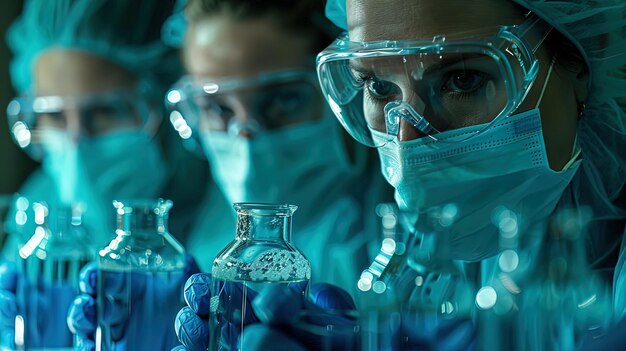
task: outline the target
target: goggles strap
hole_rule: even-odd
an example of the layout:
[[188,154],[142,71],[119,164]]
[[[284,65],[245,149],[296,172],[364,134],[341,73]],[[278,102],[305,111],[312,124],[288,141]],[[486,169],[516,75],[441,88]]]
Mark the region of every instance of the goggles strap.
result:
[[[550,24],[545,21],[540,17],[532,13],[529,13],[525,22],[519,26],[519,36],[525,39],[533,53],[541,46],[553,28]],[[535,31],[531,32],[532,28]]]

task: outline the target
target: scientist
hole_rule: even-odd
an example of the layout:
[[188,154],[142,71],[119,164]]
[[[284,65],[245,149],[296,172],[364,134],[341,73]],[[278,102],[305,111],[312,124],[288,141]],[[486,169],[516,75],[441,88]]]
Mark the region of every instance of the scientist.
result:
[[[178,137],[167,128],[159,128],[163,120],[162,97],[165,89],[180,73],[180,64],[174,51],[162,44],[160,37],[162,23],[171,13],[174,1],[157,2],[95,1],[45,1],[34,0],[25,2],[22,14],[8,30],[6,39],[14,55],[10,68],[12,81],[19,94],[7,107],[10,130],[16,143],[43,165],[23,183],[18,193],[31,201],[42,201],[52,208],[80,203],[84,206],[85,212],[82,223],[89,233],[88,239],[95,250],[100,248],[114,236],[115,220],[112,200],[124,198],[156,198],[161,196],[173,199],[180,212],[172,215],[171,227],[174,234],[183,234],[196,216],[193,211],[200,199],[194,189],[206,187],[201,163],[193,164],[178,141]],[[15,315],[19,313],[15,293],[20,279],[7,261],[16,259],[18,241],[15,234],[4,248],[0,273],[0,324],[3,346],[11,347]],[[41,325],[49,324],[59,334],[70,336],[65,321],[67,308],[58,308],[63,314],[53,316],[42,313]],[[181,173],[185,173],[185,182],[176,182]],[[10,233],[14,222],[6,221]]]

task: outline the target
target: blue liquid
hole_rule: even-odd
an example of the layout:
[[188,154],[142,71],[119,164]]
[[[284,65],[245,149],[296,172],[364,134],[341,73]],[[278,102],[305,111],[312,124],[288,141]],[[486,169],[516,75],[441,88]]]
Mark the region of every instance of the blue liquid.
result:
[[87,261],[79,259],[74,260],[51,259],[41,260],[35,257],[31,257],[19,261],[17,268],[19,273],[16,293],[19,315],[23,320],[23,334],[21,328],[16,328],[16,349],[21,350],[72,348],[73,338],[67,326],[66,320],[69,307],[78,293],[77,279],[79,271]]
[[179,344],[175,333],[174,324],[175,318],[179,310],[184,306],[183,293],[183,286],[187,278],[181,270],[154,272],[134,272],[110,271],[100,270],[98,278],[98,331],[96,337],[96,343],[100,339],[101,350],[106,351],[120,349],[138,351],[169,350]]
[[223,351],[240,350],[242,339],[245,338],[245,331],[244,327],[249,324],[258,323],[259,321],[253,310],[251,303],[258,294],[269,287],[284,286],[284,289],[289,289],[293,290],[297,287],[298,296],[301,296],[303,303],[308,293],[308,281],[280,282],[237,282],[214,279],[211,294],[212,298],[211,305],[211,309],[214,314],[210,321],[211,335],[211,339],[209,343],[209,350],[214,351]]

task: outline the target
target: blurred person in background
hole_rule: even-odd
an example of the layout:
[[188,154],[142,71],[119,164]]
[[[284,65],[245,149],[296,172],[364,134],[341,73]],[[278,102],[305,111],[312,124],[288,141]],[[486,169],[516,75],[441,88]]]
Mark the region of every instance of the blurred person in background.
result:
[[[315,73],[315,56],[338,32],[324,17],[320,1],[252,1],[193,0],[179,2],[179,10],[164,26],[163,38],[167,44],[182,47],[183,61],[188,74],[180,79],[167,94],[166,99],[171,109],[170,120],[182,138],[206,156],[217,189],[210,187],[199,219],[187,242],[187,249],[198,261],[203,271],[210,272],[215,255],[232,240],[235,229],[235,212],[229,204],[235,202],[256,202],[285,203],[299,206],[293,218],[292,241],[311,262],[312,283],[333,283],[350,292],[354,293],[359,275],[369,262],[368,248],[381,244],[378,220],[375,214],[376,205],[391,199],[391,191],[378,172],[379,164],[374,154],[350,140],[333,119],[331,110],[324,104]],[[197,311],[209,305],[193,299],[209,288],[211,279],[208,273],[192,276],[188,283],[185,295],[191,308],[182,309],[176,328],[180,342],[197,349],[206,349],[207,338],[193,345],[187,333],[200,332],[207,321]],[[79,325],[88,326],[87,318],[76,316],[71,319]],[[89,311],[77,305],[78,312]]]
[[[172,110],[170,119],[181,136],[199,147],[207,158],[214,181],[220,191],[210,191],[202,212],[208,214],[195,226],[188,247],[203,269],[208,270],[216,253],[233,238],[235,213],[229,203],[238,202],[286,203],[298,206],[293,221],[295,245],[301,249],[312,263],[315,280],[336,283],[347,289],[354,289],[354,280],[367,262],[367,246],[378,240],[375,205],[389,197],[389,189],[377,173],[379,163],[367,150],[352,142],[333,120],[331,110],[323,103],[314,69],[315,54],[336,34],[336,28],[324,18],[322,5],[315,1],[268,1],[264,2],[201,0],[190,0],[182,11],[169,19],[164,28],[164,40],[173,45],[182,45],[183,61],[188,74],[180,79],[168,93],[167,100]],[[344,257],[353,257],[352,261],[338,265],[332,262]]]
[[[182,242],[196,217],[195,211],[201,198],[199,190],[207,187],[206,165],[183,149],[178,137],[168,128],[164,128],[163,94],[167,88],[181,73],[181,65],[176,51],[162,44],[160,35],[163,22],[172,12],[175,1],[73,0],[34,0],[25,2],[22,14],[7,31],[6,39],[14,55],[10,68],[12,81],[19,94],[7,107],[10,130],[15,142],[42,165],[24,183],[18,192],[22,198],[47,204],[50,209],[80,204],[83,210],[82,224],[86,230],[89,243],[95,252],[115,236],[115,212],[112,205],[114,199],[158,198],[163,197],[175,201],[170,223],[171,232]],[[0,277],[1,328],[4,340],[11,341],[16,312],[15,289],[20,278],[10,262],[16,259],[19,241],[15,234],[3,248],[3,259]],[[53,309],[63,315],[42,316],[59,334],[68,333],[65,318],[68,306]],[[9,232],[16,231],[15,207],[7,217],[6,226]],[[32,235],[33,230],[21,230]]]

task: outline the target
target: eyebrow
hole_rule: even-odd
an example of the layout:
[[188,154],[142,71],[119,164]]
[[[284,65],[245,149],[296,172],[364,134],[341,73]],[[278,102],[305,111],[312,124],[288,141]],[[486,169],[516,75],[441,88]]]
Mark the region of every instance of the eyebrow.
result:
[[[429,60],[430,62],[424,68],[424,60],[416,61],[416,63],[420,63],[421,73],[420,77],[424,76],[445,68],[451,68],[451,66],[459,65],[459,64],[472,61],[479,61],[486,58],[485,54],[470,53],[465,54],[456,54],[453,56],[449,56],[433,54],[433,56],[441,56],[441,59],[437,60]],[[347,63],[351,71],[364,76],[376,76],[376,71],[370,68],[372,65],[362,65],[362,59],[352,59]],[[414,72],[405,70],[403,71],[409,75],[414,76]],[[389,58],[398,58],[399,56],[389,56]],[[406,68],[410,65],[406,65],[404,67]],[[386,58],[384,57],[380,57],[379,59]],[[398,67],[402,67],[400,64]]]
[[348,66],[350,69],[352,71],[368,75],[372,75],[375,73],[370,69],[366,67],[368,66],[362,65],[360,63],[361,59],[350,59],[348,62]]
[[439,70],[445,67],[454,66],[467,61],[468,60],[475,59],[484,56],[479,54],[463,54],[461,55],[456,55],[453,57],[447,56],[449,57],[442,57],[440,60],[436,61],[432,64],[427,66],[423,73],[430,73],[434,71]]

